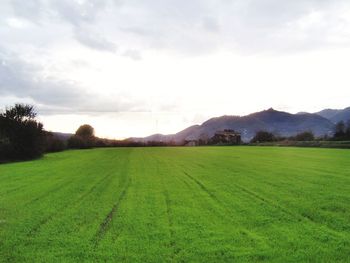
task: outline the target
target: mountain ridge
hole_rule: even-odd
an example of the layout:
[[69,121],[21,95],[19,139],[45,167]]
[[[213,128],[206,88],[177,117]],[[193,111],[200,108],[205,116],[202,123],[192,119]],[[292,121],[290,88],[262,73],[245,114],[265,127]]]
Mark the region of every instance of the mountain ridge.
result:
[[211,138],[217,130],[232,129],[241,133],[243,141],[248,141],[254,136],[257,131],[262,130],[272,132],[281,136],[292,136],[304,131],[312,131],[316,136],[331,135],[334,127],[334,123],[328,119],[318,114],[312,113],[300,113],[294,114],[282,111],[278,111],[271,108],[269,109],[249,114],[244,116],[226,115],[211,118],[199,125],[193,125],[177,133],[168,135],[158,134],[149,136],[142,138],[129,138],[129,140],[141,142],[157,141],[166,142],[174,142],[179,143],[188,140],[197,140],[202,137]]
[[350,120],[350,107],[346,107],[348,108],[340,109],[325,109],[315,113],[316,114],[328,119],[334,123],[334,124],[340,121],[342,121],[346,122]]

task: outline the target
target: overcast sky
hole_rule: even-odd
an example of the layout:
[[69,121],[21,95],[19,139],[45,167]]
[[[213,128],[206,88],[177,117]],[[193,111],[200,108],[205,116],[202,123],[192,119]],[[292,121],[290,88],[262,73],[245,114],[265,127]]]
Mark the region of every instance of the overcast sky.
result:
[[95,127],[97,135],[112,138],[123,138],[131,136],[143,136],[155,133],[173,133],[193,124],[200,123],[211,117],[223,115],[242,115],[271,107],[290,112],[306,111],[313,112],[325,108],[343,108],[350,105],[350,0],[342,0],[151,0],[145,1],[121,0],[0,0],[0,107],[9,106],[16,102],[26,102],[35,104],[45,128],[52,131],[74,132],[80,124],[89,123]]

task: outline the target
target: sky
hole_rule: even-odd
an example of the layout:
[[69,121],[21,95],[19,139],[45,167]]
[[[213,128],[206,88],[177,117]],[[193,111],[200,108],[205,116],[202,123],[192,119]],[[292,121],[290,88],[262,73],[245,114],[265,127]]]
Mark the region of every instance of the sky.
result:
[[346,0],[182,0],[15,0],[0,0],[0,109],[18,103],[29,103],[35,105],[40,120],[48,131],[73,132],[82,124],[88,123],[94,127],[97,136],[111,138],[141,137],[156,133],[173,134],[193,124],[199,124],[212,117],[224,115],[243,115],[269,108],[295,113],[300,111],[315,112],[325,108],[344,108],[350,106],[350,1]]

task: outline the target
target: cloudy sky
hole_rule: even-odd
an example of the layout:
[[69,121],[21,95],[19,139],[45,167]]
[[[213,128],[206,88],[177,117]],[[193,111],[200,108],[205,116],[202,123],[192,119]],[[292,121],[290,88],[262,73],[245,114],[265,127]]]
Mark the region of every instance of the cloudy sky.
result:
[[289,112],[308,111],[313,112],[325,108],[342,108],[350,106],[350,1],[346,0],[165,0],[0,0],[0,109],[19,101],[35,104],[46,129],[73,133],[80,124],[89,123],[95,127],[97,135],[114,138],[176,132],[190,125],[200,123],[211,117],[223,115],[241,115],[271,107]]

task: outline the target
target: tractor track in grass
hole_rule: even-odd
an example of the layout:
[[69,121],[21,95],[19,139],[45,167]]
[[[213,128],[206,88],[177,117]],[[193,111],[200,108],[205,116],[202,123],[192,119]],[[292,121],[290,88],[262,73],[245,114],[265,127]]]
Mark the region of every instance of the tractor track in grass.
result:
[[169,193],[164,187],[164,192],[163,192],[166,208],[166,215],[168,220],[169,238],[170,239],[169,244],[170,247],[173,252],[172,253],[170,256],[170,261],[173,262],[175,258],[179,253],[181,250],[177,245],[175,239],[175,235],[173,218],[173,214],[171,208],[171,203],[169,195]]
[[263,203],[275,208],[278,210],[279,210],[285,214],[286,214],[300,221],[300,218],[299,218],[294,214],[288,210],[281,206],[276,204],[269,200],[246,188],[235,183],[232,183],[232,185],[247,195],[256,200],[262,201]]
[[57,185],[54,188],[50,188],[50,190],[46,191],[42,194],[32,199],[24,204],[24,206],[27,206],[39,201],[40,200],[43,198],[44,198],[50,194],[57,192],[63,188],[64,187],[71,185],[75,180],[75,178],[72,178],[72,179],[68,181],[64,181],[64,182]]
[[107,232],[113,219],[118,213],[119,208],[122,201],[125,199],[126,195],[131,183],[131,179],[128,179],[122,191],[117,200],[110,211],[101,223],[97,232],[94,236],[92,240],[94,244],[96,248]]
[[114,176],[114,174],[112,173],[110,173],[108,174],[101,179],[89,189],[89,191],[85,193],[77,200],[78,202],[84,199],[88,196],[99,186],[110,178]]
[[9,189],[8,190],[1,193],[0,192],[0,197],[5,196],[6,196],[11,193],[14,192],[15,192],[24,188],[28,187],[28,185],[23,185],[21,186]]
[[[338,230],[333,227],[318,222],[311,217],[310,216],[298,213],[294,213],[280,205],[277,204],[267,198],[263,197],[260,195],[252,191],[247,188],[240,185],[236,183],[230,182],[230,184],[252,198],[256,200],[258,200],[262,202],[270,207],[272,207],[280,211],[284,214],[289,216],[294,219],[300,222],[305,221],[315,225],[319,227],[322,226],[326,228],[333,234],[338,236],[340,234]],[[232,173],[232,171],[225,167],[224,167],[223,171],[224,170],[229,173]],[[269,183],[263,182],[269,185],[272,185]],[[246,176],[250,177],[252,179],[249,175]]]
[[298,222],[305,221],[310,223],[318,227],[322,227],[326,228],[329,232],[338,237],[345,237],[338,230],[326,224],[323,224],[314,220],[312,217],[302,214],[298,213],[294,213],[283,207],[266,198],[262,197],[259,195],[248,189],[237,184],[231,184],[234,186],[238,189],[239,189],[246,194],[252,197],[256,200],[260,200],[261,201],[265,204],[271,207],[273,207],[285,214],[298,221]]
[[[232,214],[232,209],[228,208],[225,204],[224,202],[217,198],[217,196],[212,193],[204,184],[197,179],[187,173],[187,172],[183,171],[183,173],[195,183],[203,192],[207,194],[209,198],[213,200],[221,209],[223,210],[221,211],[216,208],[215,208],[218,213],[221,213],[223,217],[225,217],[233,224],[240,224],[231,216],[227,217],[227,214]],[[242,229],[239,231],[243,234],[250,237],[251,239],[255,240],[261,244],[265,244],[265,242],[260,236],[255,233],[254,233],[247,229]],[[187,186],[189,184],[185,181],[184,181]],[[223,215],[222,212],[222,211],[225,211]]]
[[183,171],[184,174],[200,187],[200,189],[201,189],[205,192],[210,196],[210,198],[219,203],[221,203],[221,200],[218,199],[216,195],[209,190],[204,184],[197,179],[193,177],[188,173],[185,171]]
[[[55,193],[56,192],[63,188],[64,188],[70,185],[75,182],[76,179],[80,179],[73,176],[72,177],[70,180],[64,181],[65,182],[61,183],[60,184],[61,180],[55,183],[56,184],[58,184],[53,188],[52,188],[47,191],[46,191],[40,195],[24,204],[26,206],[36,202],[44,198],[49,194]],[[77,170],[76,174],[80,174],[80,172],[81,171]]]
[[[311,217],[300,213],[294,213],[286,208],[282,206],[277,204],[271,200],[260,195],[252,191],[247,188],[240,185],[236,183],[231,182],[231,185],[235,187],[247,195],[256,200],[258,200],[262,202],[268,206],[276,209],[284,214],[289,216],[298,222],[305,221],[318,227],[322,227],[326,228],[329,232],[337,236],[342,237],[342,236],[338,229],[335,228],[331,226],[318,222]],[[227,168],[223,168],[229,173],[231,173],[231,171]],[[250,177],[252,179],[249,175],[246,176]]]
[[171,210],[169,192],[166,190],[163,191],[166,207],[166,212],[168,220],[169,231],[170,237],[170,245],[174,251],[174,254],[177,254],[178,252],[177,248],[176,250],[175,236],[174,238],[175,234],[173,228],[174,225],[173,220],[172,212]]
[[[323,227],[325,228],[334,235],[342,237],[342,236],[338,229],[335,228],[331,226],[318,222],[311,217],[300,213],[294,213],[286,208],[278,204],[277,204],[271,200],[260,195],[247,188],[236,183],[231,182],[232,185],[247,195],[256,200],[262,201],[265,204],[276,209],[296,220],[299,222],[304,221],[308,222],[318,227],[322,226]],[[223,169],[229,173],[231,173],[231,172],[227,167]],[[246,176],[252,179],[249,175]]]
[[157,167],[156,173],[161,176],[161,180],[163,189],[163,193],[166,209],[166,215],[168,223],[169,239],[170,239],[169,244],[170,247],[172,251],[172,253],[170,256],[170,261],[173,262],[176,256],[181,250],[177,245],[175,239],[174,223],[173,218],[173,213],[171,207],[171,202],[169,194],[169,192],[166,187],[166,185],[164,181],[164,175],[160,173],[159,166],[160,161],[156,159]]
[[58,215],[70,208],[76,207],[84,201],[95,189],[106,181],[111,177],[114,175],[111,173],[105,176],[97,182],[86,192],[81,195],[75,202],[71,202],[68,204],[60,207],[64,209],[57,209],[52,213],[48,216],[40,221],[35,227],[33,227],[27,235],[28,237],[32,237],[36,235],[42,227],[53,219]]

